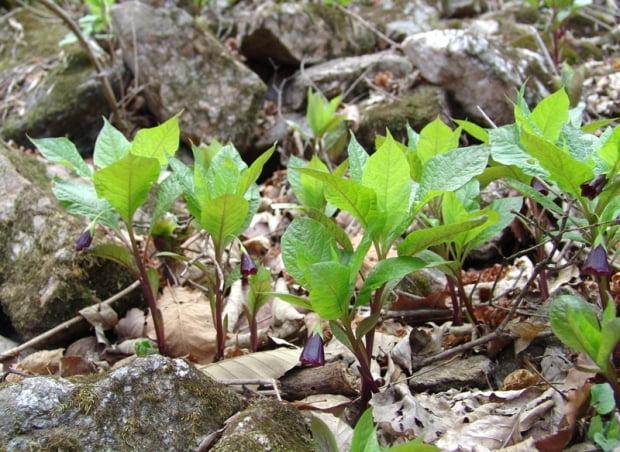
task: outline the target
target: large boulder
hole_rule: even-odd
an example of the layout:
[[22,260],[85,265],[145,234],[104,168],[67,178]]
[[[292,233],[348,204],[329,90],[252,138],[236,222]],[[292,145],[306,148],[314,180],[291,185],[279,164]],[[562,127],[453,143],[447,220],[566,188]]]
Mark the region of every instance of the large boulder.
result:
[[4,414],[0,417],[0,448],[8,452],[28,450],[77,450],[85,452],[94,451],[194,451],[207,436],[222,427],[227,419],[243,407],[242,401],[235,393],[203,374],[181,359],[169,359],[156,354],[143,358],[138,358],[130,365],[121,367],[90,382],[73,382],[63,378],[35,377],[0,387],[0,405]]
[[180,121],[182,133],[194,142],[218,140],[233,142],[242,154],[252,137],[255,122],[267,88],[259,77],[244,66],[232,53],[207,31],[201,29],[194,24],[194,19],[185,11],[175,7],[155,8],[136,1],[130,1],[113,6],[111,11],[116,31],[119,37],[125,62],[134,74],[136,85],[144,87],[144,94],[150,111],[161,121],[183,111]]
[[109,261],[101,261],[86,254],[78,254],[75,250],[75,241],[85,227],[83,220],[71,216],[60,207],[51,191],[50,178],[46,172],[46,167],[32,156],[9,146],[0,140],[0,305],[18,335],[25,339],[31,338],[76,315],[77,311],[112,295],[132,282],[129,271]]

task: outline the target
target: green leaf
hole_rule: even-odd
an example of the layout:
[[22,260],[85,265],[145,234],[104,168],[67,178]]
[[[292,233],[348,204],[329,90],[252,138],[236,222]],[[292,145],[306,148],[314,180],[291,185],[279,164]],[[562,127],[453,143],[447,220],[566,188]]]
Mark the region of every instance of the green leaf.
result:
[[118,232],[118,217],[114,212],[112,206],[104,199],[98,198],[95,188],[91,185],[84,184],[70,180],[64,180],[56,178],[52,190],[62,207],[72,214],[84,216],[92,221],[97,218],[100,223]]
[[479,141],[484,144],[489,144],[489,133],[487,130],[472,122],[465,120],[454,119],[454,122],[460,126],[463,130],[473,137]]
[[400,280],[405,276],[412,272],[419,270],[425,267],[426,263],[422,260],[418,258],[405,256],[390,258],[379,261],[367,276],[357,297],[355,305],[359,306],[366,303],[370,298],[372,291],[380,287],[385,283],[391,280]]
[[88,179],[92,177],[93,170],[85,163],[74,144],[66,137],[34,139],[29,137],[29,139],[38,149],[44,157],[53,162],[62,164],[71,168],[81,177]]
[[241,232],[240,228],[244,225],[249,209],[249,203],[242,196],[233,194],[224,194],[202,205],[202,214],[200,220],[201,226],[211,235],[216,248],[216,252],[220,254],[228,243]]
[[370,316],[364,318],[363,320],[359,322],[355,330],[355,335],[356,339],[361,340],[366,334],[377,326],[378,321],[382,314],[378,312]]
[[274,292],[265,292],[265,295],[272,297],[276,297],[282,300],[287,302],[301,307],[305,309],[312,310],[312,306],[308,298],[288,293]]
[[575,159],[571,155],[552,143],[538,136],[524,132],[522,135],[521,140],[528,153],[538,160],[541,166],[550,173],[551,178],[557,183],[560,188],[572,196],[577,198],[581,196],[580,184],[591,179],[593,176],[592,168],[586,163]]
[[[221,148],[213,157],[206,171],[202,167],[201,169],[208,192],[208,198],[214,198],[226,194],[236,194],[243,195],[243,193],[237,193],[241,177],[241,171],[247,170],[247,166],[242,160],[236,149],[233,145],[228,145]],[[198,180],[195,178],[195,183],[198,188]]]
[[353,252],[353,246],[346,231],[339,226],[332,217],[329,217],[322,212],[316,209],[311,208],[306,210],[306,215],[310,218],[317,221],[330,231],[340,246],[346,251]]
[[264,166],[275,151],[275,145],[274,145],[260,155],[250,166],[247,170],[243,171],[239,180],[236,194],[245,194],[252,184],[254,184],[261,174]]
[[568,121],[568,117],[570,102],[569,98],[563,87],[561,89],[543,99],[531,112],[531,119],[545,138],[551,141],[556,141],[559,137],[563,126]]
[[327,173],[307,168],[299,170],[303,174],[307,174],[325,182],[328,186],[325,192],[326,199],[335,206],[350,213],[365,227],[368,227],[369,213],[376,203],[375,194],[372,190],[348,179],[344,179]]
[[487,221],[486,215],[461,222],[452,224],[435,226],[435,227],[416,230],[408,234],[398,247],[398,254],[401,256],[412,256],[432,246],[449,241],[458,234],[481,225]]
[[550,321],[553,332],[564,344],[580,352],[588,354],[594,360],[597,358],[599,346],[601,339],[601,333],[598,318],[593,308],[584,300],[576,296],[566,295],[562,295],[553,300],[550,311]]
[[130,154],[125,157],[98,171],[93,176],[94,185],[98,196],[107,200],[117,211],[126,224],[130,224],[136,210],[146,201],[149,191],[158,178],[160,171],[160,165],[156,159],[137,156]]
[[179,160],[172,157],[169,161],[170,166],[173,171],[172,176],[181,187],[190,214],[196,218],[201,218],[201,208],[200,203],[195,193],[194,186],[194,178],[192,169]]
[[248,307],[253,314],[256,314],[263,305],[268,302],[270,297],[267,293],[271,291],[271,272],[263,266],[261,264],[258,269],[257,273],[249,277],[249,289],[247,299]]
[[174,155],[179,147],[180,133],[178,122],[179,113],[158,126],[139,130],[132,143],[130,151],[133,155],[158,159],[159,165],[164,165],[168,162],[168,157]]
[[441,450],[435,446],[418,442],[416,437],[416,440],[409,441],[409,442],[393,446],[386,449],[382,452],[441,452]]
[[564,215],[562,208],[555,203],[551,194],[547,196],[543,195],[536,189],[517,180],[511,179],[507,179],[506,182],[508,186],[516,190],[520,193],[533,200],[549,211],[562,216]]
[[305,278],[308,282],[308,286],[309,296],[313,311],[317,313],[322,319],[329,320],[335,320],[340,318],[347,314],[350,300],[353,294],[353,285],[349,283],[351,271],[348,267],[338,262],[330,261],[311,264],[306,272]]
[[93,158],[93,162],[97,168],[102,169],[126,156],[129,151],[131,144],[120,131],[110,124],[104,116],[104,125],[99,134],[95,143]]
[[595,384],[590,388],[591,396],[591,400],[590,405],[600,414],[604,415],[612,412],[615,407],[615,403],[614,394],[610,384],[608,383],[604,383],[600,384]]
[[152,231],[154,226],[161,217],[166,213],[167,213],[176,200],[180,197],[183,192],[183,188],[174,175],[171,175],[162,181],[158,188],[156,204],[152,214],[150,229]]
[[[453,191],[458,189],[476,176],[482,173],[487,166],[490,150],[487,146],[472,146],[459,148],[431,157],[424,165],[421,176],[420,185],[416,194],[416,201],[422,203],[443,191]],[[460,164],[457,162],[468,162],[465,164]]]
[[422,163],[426,163],[431,158],[458,147],[461,132],[458,128],[455,132],[438,118],[428,124],[420,131],[419,140],[417,144],[416,150]]
[[490,216],[493,211],[500,215],[493,224],[490,224],[469,239],[467,243],[467,249],[470,250],[480,245],[489,241],[507,227],[508,227],[515,217],[515,212],[519,212],[523,203],[523,198],[519,197],[509,197],[494,200],[488,207],[479,212]]
[[491,156],[494,161],[506,165],[513,165],[521,169],[524,173],[532,176],[543,177],[547,176],[548,172],[541,168],[537,161],[529,155],[520,145],[520,135],[519,130],[513,123],[499,128],[491,129],[489,133],[491,148]]
[[108,244],[100,244],[93,247],[89,248],[89,254],[116,262],[130,270],[136,278],[138,274],[138,271],[134,263],[131,255],[127,248],[118,245]]
[[367,161],[369,157],[366,151],[357,140],[351,131],[348,147],[348,156],[351,178],[354,182],[361,183],[362,181],[362,175]]
[[286,230],[281,239],[282,251],[282,257],[287,270],[299,284],[307,288],[309,282],[306,278],[306,272],[312,264],[319,262],[332,260],[334,252],[337,247],[336,241],[334,237],[327,228],[317,221],[308,218],[296,217]]
[[373,422],[372,413],[372,409],[368,408],[358,420],[353,432],[351,447],[351,452],[380,452],[381,450],[376,435],[376,431]]
[[294,156],[290,157],[287,175],[288,180],[297,198],[305,207],[312,208],[322,211],[326,205],[326,201],[324,193],[325,183],[316,178],[300,172],[298,168],[311,168],[326,173],[330,172],[325,164],[315,155],[308,163]]
[[315,447],[316,452],[339,452],[337,443],[333,433],[321,419],[313,415],[310,424],[310,428]]

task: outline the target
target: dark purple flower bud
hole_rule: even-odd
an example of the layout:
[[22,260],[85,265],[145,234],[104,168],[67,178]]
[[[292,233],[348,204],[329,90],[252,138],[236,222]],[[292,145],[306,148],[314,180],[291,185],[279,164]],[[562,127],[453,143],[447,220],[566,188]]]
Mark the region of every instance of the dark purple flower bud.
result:
[[248,276],[253,275],[257,273],[257,268],[250,256],[246,253],[241,254],[241,274],[243,278],[247,278]]
[[531,182],[531,187],[538,191],[541,194],[545,196],[549,193],[547,186],[543,184],[543,182],[539,179],[535,177],[534,177]]
[[592,200],[601,193],[605,186],[607,182],[607,177],[603,174],[599,174],[594,178],[580,185],[581,191],[581,195],[586,197],[590,200]]
[[323,366],[325,363],[324,350],[323,345],[324,345],[322,337],[317,333],[313,333],[308,339],[302,351],[300,358],[301,363],[305,365],[318,366]]
[[603,276],[607,276],[611,275],[611,268],[609,264],[608,259],[607,253],[603,245],[599,245],[594,248],[586,260],[585,265],[581,271],[585,274],[592,274],[600,277]]
[[91,245],[93,237],[91,232],[89,228],[82,233],[76,241],[75,243],[75,247],[77,251],[81,251],[87,248]]

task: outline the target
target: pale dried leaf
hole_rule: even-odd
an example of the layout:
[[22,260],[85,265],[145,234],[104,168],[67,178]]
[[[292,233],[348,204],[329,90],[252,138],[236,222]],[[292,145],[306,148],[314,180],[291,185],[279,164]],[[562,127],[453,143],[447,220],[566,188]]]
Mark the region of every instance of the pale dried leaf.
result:
[[223,311],[223,316],[228,318],[228,332],[232,332],[236,331],[239,320],[244,313],[243,307],[246,303],[246,295],[243,289],[243,285],[241,280],[236,280],[231,286],[227,301]]
[[281,377],[285,373],[297,365],[299,361],[300,349],[279,348],[278,349],[254,353],[240,356],[226,360],[211,364],[203,365],[196,365],[197,369],[217,380],[246,379],[244,380],[263,379],[276,379]]
[[343,395],[337,394],[314,394],[308,396],[297,402],[298,405],[303,405],[313,410],[325,411],[333,414],[335,410],[339,410],[348,406],[351,404],[351,399]]
[[[288,321],[298,321],[304,318],[304,314],[300,313],[292,304],[282,300],[280,298],[274,297],[272,300],[272,306],[273,324],[276,326],[282,325]],[[281,293],[289,293],[288,286],[284,278],[279,278],[276,282],[274,291]]]
[[118,314],[109,305],[103,304],[99,304],[90,306],[79,311],[79,314],[83,317],[94,327],[100,325],[104,330],[108,330],[114,327],[118,321]]
[[507,327],[507,331],[517,335],[518,336],[514,343],[515,355],[517,355],[528,347],[538,334],[548,328],[548,326],[540,323],[525,321],[512,320]]
[[312,415],[325,423],[325,424],[334,435],[339,451],[347,451],[351,449],[351,444],[353,433],[353,429],[348,424],[338,417],[331,414],[313,410]]
[[65,348],[58,348],[60,349],[38,351],[31,354],[26,357],[19,363],[20,367],[25,369],[35,374],[45,375],[54,374],[58,371],[60,364],[60,359],[62,358]]
[[559,271],[556,278],[549,282],[548,287],[549,294],[553,294],[557,289],[566,284],[572,281],[579,279],[580,275],[580,268],[576,265],[573,264],[562,267]]
[[77,356],[67,356],[60,359],[60,375],[64,377],[79,375],[87,375],[99,372],[96,365],[90,360]]
[[[196,362],[211,362],[216,354],[216,332],[213,324],[209,301],[202,292],[181,287],[166,287],[162,295],[157,301],[162,313],[167,350],[168,354],[172,357],[185,357]],[[155,339],[155,332],[152,319],[149,315],[145,332],[150,339]]]
[[65,353],[65,356],[74,356],[84,358],[92,359],[96,359],[98,356],[99,349],[96,338],[92,336],[87,336],[89,337],[84,337],[77,340],[68,346]]
[[122,317],[114,328],[115,333],[120,340],[141,337],[143,334],[146,321],[146,317],[143,311],[137,308],[130,308],[123,318]]

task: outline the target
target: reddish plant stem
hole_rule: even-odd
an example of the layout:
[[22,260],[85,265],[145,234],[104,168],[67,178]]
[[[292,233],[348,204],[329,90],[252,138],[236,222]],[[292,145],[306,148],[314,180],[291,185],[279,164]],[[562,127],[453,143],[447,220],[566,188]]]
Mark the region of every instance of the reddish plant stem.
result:
[[224,303],[223,288],[224,279],[222,271],[219,264],[220,260],[216,257],[215,267],[216,271],[215,286],[214,284],[215,299],[214,320],[216,331],[216,360],[220,360],[224,358],[225,340],[225,333],[223,327],[223,307]]

